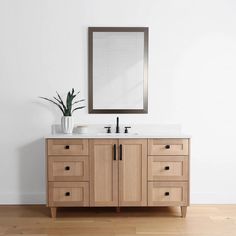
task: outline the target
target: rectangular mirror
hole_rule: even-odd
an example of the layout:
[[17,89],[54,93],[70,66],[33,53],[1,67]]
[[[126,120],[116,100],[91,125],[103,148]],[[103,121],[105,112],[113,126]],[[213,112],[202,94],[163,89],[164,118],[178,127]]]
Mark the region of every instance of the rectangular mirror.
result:
[[89,113],[148,113],[148,80],[147,76],[148,68],[148,27],[89,27],[89,88]]

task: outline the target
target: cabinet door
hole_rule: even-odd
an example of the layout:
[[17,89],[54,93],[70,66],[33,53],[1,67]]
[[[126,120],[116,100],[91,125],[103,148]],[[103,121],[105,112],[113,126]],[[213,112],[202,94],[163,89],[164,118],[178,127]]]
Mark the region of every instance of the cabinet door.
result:
[[[90,171],[90,206],[118,206],[118,157],[117,152],[118,148],[118,144],[117,140],[107,139],[94,139],[90,141]],[[114,159],[116,155],[116,160]]]
[[147,206],[147,140],[143,139],[120,139],[119,142],[119,206]]

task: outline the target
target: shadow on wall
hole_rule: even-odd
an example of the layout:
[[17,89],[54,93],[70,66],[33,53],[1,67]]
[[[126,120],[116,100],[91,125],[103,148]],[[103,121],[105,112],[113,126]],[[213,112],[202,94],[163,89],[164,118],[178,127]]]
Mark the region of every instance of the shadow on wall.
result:
[[19,148],[19,179],[18,177],[20,195],[18,200],[20,204],[44,204],[46,200],[45,188],[45,153],[44,140],[45,139],[41,138]]

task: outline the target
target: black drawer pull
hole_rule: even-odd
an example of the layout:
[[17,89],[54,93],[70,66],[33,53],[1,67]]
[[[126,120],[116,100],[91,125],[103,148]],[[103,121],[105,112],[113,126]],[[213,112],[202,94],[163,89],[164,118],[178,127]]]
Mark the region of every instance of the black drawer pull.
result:
[[170,170],[170,167],[169,166],[165,166],[164,170],[165,169],[166,170]]
[[66,171],[70,170],[70,166],[66,166],[65,169]]
[[70,196],[70,192],[65,192],[65,196]]
[[170,149],[170,145],[165,145],[165,149]]
[[71,146],[67,145],[66,144],[65,149],[70,149],[70,147]]
[[169,192],[165,192],[165,196],[169,196],[171,194]]

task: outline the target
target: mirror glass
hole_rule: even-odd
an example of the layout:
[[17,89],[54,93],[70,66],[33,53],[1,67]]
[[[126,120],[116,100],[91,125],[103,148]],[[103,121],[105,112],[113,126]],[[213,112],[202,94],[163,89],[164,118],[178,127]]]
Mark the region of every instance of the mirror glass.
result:
[[110,28],[91,27],[89,30],[89,109],[90,113],[147,113],[147,58],[148,28],[133,27],[131,28]]

